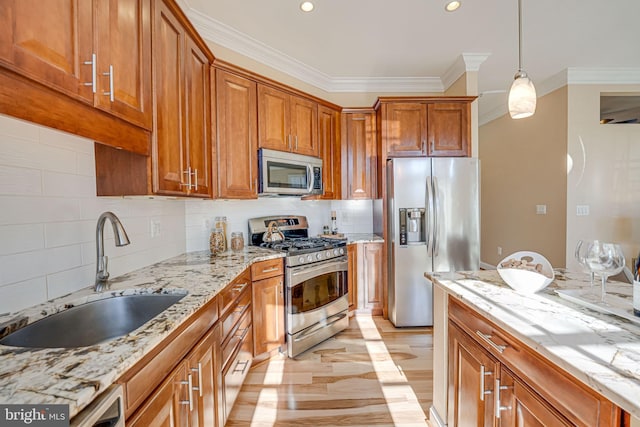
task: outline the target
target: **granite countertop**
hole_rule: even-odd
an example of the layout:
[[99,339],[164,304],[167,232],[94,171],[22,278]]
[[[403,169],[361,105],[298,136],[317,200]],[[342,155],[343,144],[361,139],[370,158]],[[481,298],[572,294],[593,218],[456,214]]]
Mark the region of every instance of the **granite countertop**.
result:
[[347,244],[363,243],[384,242],[383,238],[375,234],[371,233],[345,233],[345,236],[348,240]]
[[[560,298],[554,291],[558,289],[587,289],[590,285],[585,274],[557,270],[555,279],[549,287],[539,293],[526,295],[515,292],[503,282],[496,271],[486,271],[440,275],[424,275],[433,280],[448,293],[461,300],[485,317],[514,336],[581,381],[592,388],[635,417],[640,418],[640,326],[623,318],[593,310]],[[628,294],[632,285],[621,283],[607,283],[607,291],[613,293]]]
[[[122,337],[89,347],[68,349],[60,348],[40,349],[0,346],[0,403],[42,404],[69,404],[69,415],[73,417],[195,312],[209,301],[232,280],[254,262],[281,257],[285,254],[249,245],[241,252],[228,252],[212,257],[208,251],[187,253],[110,280],[111,290],[98,294],[87,288],[61,298],[9,315],[0,316],[0,336],[16,328],[16,323],[23,325],[79,304],[102,298],[128,294],[151,293],[188,293],[181,300],[141,327]],[[90,327],[90,325],[78,325],[78,327]]]

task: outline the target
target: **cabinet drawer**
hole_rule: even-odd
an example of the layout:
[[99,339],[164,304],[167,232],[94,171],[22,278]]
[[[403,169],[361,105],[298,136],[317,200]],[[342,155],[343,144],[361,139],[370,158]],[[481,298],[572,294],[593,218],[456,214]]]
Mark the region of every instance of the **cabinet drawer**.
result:
[[236,352],[232,353],[231,361],[222,369],[222,387],[224,410],[224,420],[226,421],[236,399],[247,375],[251,366],[253,358],[252,353],[253,343],[252,338],[252,334],[248,332],[245,336],[240,345],[236,347]]
[[449,297],[449,316],[455,323],[463,329],[518,377],[570,421],[576,425],[593,426],[605,426],[616,425],[619,414],[616,407],[609,401],[573,377],[503,330],[482,317],[476,312],[453,297]]
[[251,293],[249,287],[247,287],[232,305],[230,309],[223,319],[222,322],[222,338],[223,342],[227,339],[237,323],[246,311],[250,309],[251,305]]
[[251,275],[252,281],[255,281],[281,275],[283,274],[283,261],[281,257],[277,259],[269,260],[256,263],[251,266]]
[[229,359],[246,338],[248,334],[251,335],[252,318],[250,310],[245,310],[240,320],[229,337],[225,337],[222,347],[222,366],[224,366],[228,363]]
[[[243,274],[232,283],[228,285],[217,295],[220,317],[223,318],[236,302],[240,295],[249,288],[251,282],[248,273],[245,278]],[[240,277],[244,280],[239,281]]]

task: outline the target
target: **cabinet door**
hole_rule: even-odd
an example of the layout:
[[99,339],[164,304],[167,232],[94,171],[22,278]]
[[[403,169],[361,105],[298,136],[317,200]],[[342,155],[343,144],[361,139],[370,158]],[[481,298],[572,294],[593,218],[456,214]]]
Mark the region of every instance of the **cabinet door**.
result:
[[245,78],[220,70],[216,70],[217,157],[218,161],[218,197],[245,199],[257,198],[257,127],[256,98],[256,83]]
[[499,396],[500,402],[500,426],[511,427],[523,427],[570,426],[571,424],[520,381],[516,378],[506,369],[502,368],[500,374],[500,392]]
[[434,103],[428,105],[428,156],[470,156],[470,107],[469,103]]
[[[95,17],[96,27],[95,32],[97,60],[95,106],[151,131],[152,125],[151,67],[151,0],[110,0],[95,2]],[[113,74],[109,75],[111,69]]]
[[340,172],[341,164],[340,136],[339,121],[339,112],[326,107],[320,106],[318,110],[319,134],[319,139],[320,155],[323,161],[323,192],[322,199],[340,199],[341,176]]
[[318,133],[318,106],[315,102],[296,96],[291,96],[290,99],[291,134],[293,139],[293,151],[299,154],[314,156],[319,156]]
[[284,151],[291,151],[293,144],[290,131],[290,103],[288,94],[278,90],[262,85],[258,85],[258,146],[261,148],[266,148]]
[[153,57],[155,85],[155,128],[152,151],[152,155],[154,182],[153,188],[154,192],[162,194],[184,194],[183,183],[186,183],[187,161],[184,148],[185,143],[183,129],[184,111],[184,58],[185,34],[183,28],[162,0],[155,0]]
[[357,305],[358,269],[358,244],[351,244],[347,246],[348,262],[348,273],[347,278],[349,311],[357,309]]
[[493,390],[499,365],[484,349],[453,323],[449,321],[449,360],[448,425],[455,427],[470,427],[493,426],[494,418],[494,394]]
[[366,113],[344,113],[343,118],[344,140],[343,159],[343,174],[346,170],[347,179],[343,181],[346,186],[343,190],[343,198],[352,199],[374,199],[376,174],[375,125],[375,116],[373,112]]
[[386,111],[384,127],[386,135],[387,151],[387,157],[407,157],[426,156],[427,152],[426,148],[427,138],[427,105],[423,103],[396,103],[385,105]]
[[93,103],[92,80],[92,66],[83,63],[91,60],[93,51],[92,42],[92,2],[83,0],[1,0],[0,27],[4,28],[0,33],[0,63],[29,78],[74,97],[82,99],[89,103]]
[[187,376],[185,363],[181,363],[146,401],[137,411],[131,419],[127,421],[127,427],[145,427],[152,426],[165,427],[188,426],[189,416],[188,393],[186,385],[184,383]]
[[283,283],[283,275],[274,277],[253,282],[252,288],[253,296],[252,304],[253,312],[253,317],[254,347],[253,352],[254,356],[262,354],[278,348],[284,345],[285,334],[284,333],[284,310]]
[[194,43],[190,37],[186,37],[185,76],[185,128],[186,132],[185,139],[187,143],[188,170],[191,174],[189,194],[196,196],[211,196],[211,176],[210,113],[209,105],[210,99],[210,89],[209,80],[210,72],[208,59],[199,47]]
[[363,262],[364,298],[365,309],[369,309],[373,315],[381,315],[383,306],[383,290],[382,255],[383,245],[380,243],[363,243]]
[[193,407],[190,418],[190,426],[195,427],[210,427],[215,426],[217,416],[216,412],[217,408],[216,395],[216,370],[214,341],[218,337],[214,336],[216,331],[211,330],[196,346],[188,357],[187,362],[189,372],[192,377],[192,393]]

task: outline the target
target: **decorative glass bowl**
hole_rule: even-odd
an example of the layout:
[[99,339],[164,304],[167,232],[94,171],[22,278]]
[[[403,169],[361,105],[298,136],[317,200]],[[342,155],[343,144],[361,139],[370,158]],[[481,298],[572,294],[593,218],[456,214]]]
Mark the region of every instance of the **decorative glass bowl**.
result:
[[498,264],[497,269],[498,273],[506,284],[518,292],[529,294],[541,291],[549,285],[554,279],[554,274],[552,266],[544,256],[535,252],[525,251],[518,251],[506,257]]

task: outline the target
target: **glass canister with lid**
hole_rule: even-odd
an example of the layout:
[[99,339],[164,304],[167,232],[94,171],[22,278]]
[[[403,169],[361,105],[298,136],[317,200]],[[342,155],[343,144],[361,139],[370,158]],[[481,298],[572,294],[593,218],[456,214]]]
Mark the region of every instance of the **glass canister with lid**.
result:
[[231,233],[231,249],[234,251],[242,251],[244,247],[244,237],[242,232],[240,231],[235,231]]
[[216,227],[211,233],[209,241],[210,249],[212,255],[216,255],[225,251],[225,242],[223,229]]
[[227,241],[227,217],[225,216],[217,216],[214,220],[214,229],[218,228],[222,230],[223,246],[223,251],[227,250],[228,246]]

